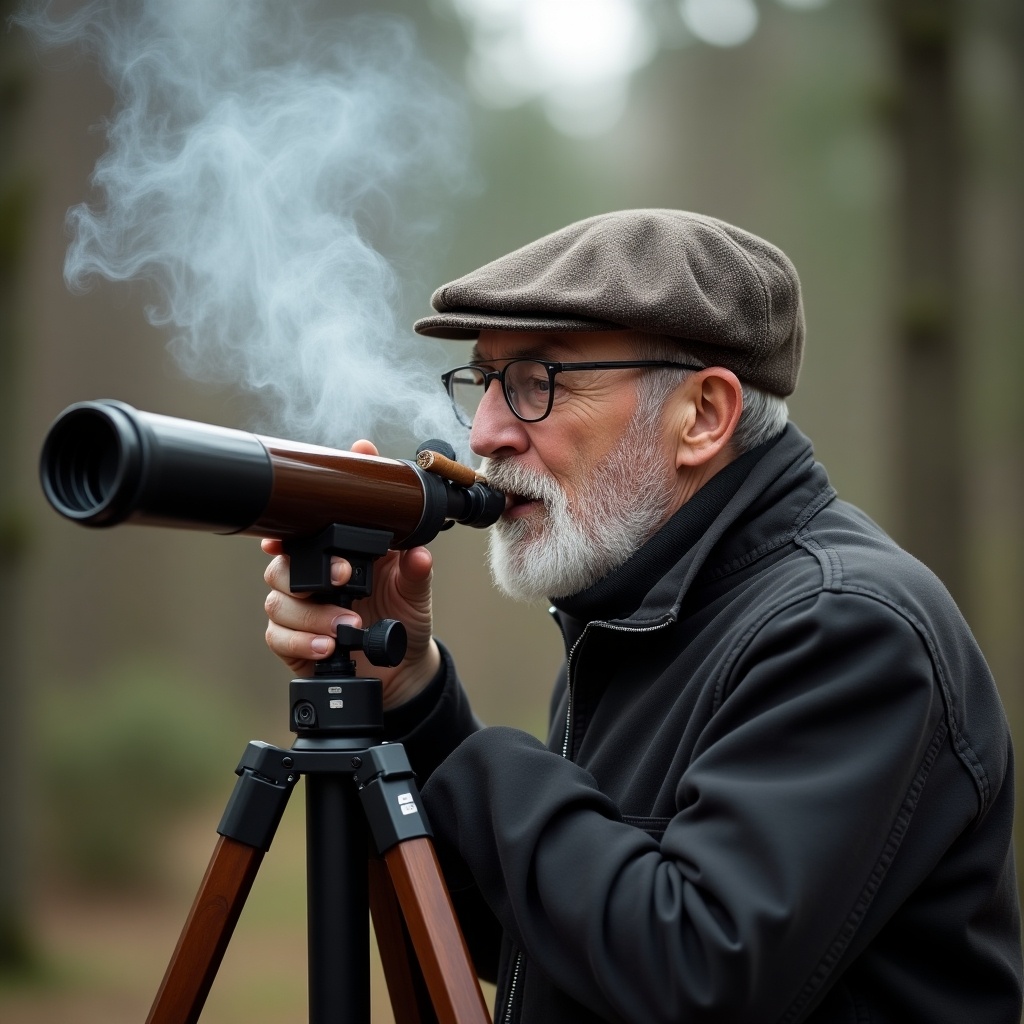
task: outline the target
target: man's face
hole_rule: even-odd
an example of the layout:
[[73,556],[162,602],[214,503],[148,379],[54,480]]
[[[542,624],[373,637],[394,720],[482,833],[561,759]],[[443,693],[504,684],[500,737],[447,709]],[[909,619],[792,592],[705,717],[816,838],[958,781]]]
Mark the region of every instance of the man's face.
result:
[[[486,459],[482,469],[492,483],[510,495],[510,505],[491,533],[491,565],[496,584],[510,596],[526,600],[566,596],[586,588],[625,561],[679,505],[673,443],[659,416],[639,409],[637,385],[643,370],[569,371],[557,376],[552,411],[545,420],[525,424],[510,411],[496,381],[488,387],[474,419],[470,442],[473,450]],[[509,358],[530,357],[567,362],[634,359],[625,331],[553,335],[528,332],[484,332],[474,349],[473,362],[499,370]]]

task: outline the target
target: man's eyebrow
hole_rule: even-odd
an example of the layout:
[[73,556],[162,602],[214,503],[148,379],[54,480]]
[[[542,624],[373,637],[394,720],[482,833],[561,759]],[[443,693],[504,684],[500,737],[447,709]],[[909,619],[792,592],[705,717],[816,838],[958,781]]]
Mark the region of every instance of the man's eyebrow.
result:
[[470,363],[480,363],[503,362],[518,358],[530,358],[548,361],[552,361],[552,354],[551,350],[552,344],[556,343],[554,339],[550,342],[546,341],[523,346],[523,347],[507,351],[500,357],[484,357],[475,344],[471,350],[470,357]]
[[470,364],[489,364],[497,362],[507,362],[514,359],[525,358],[548,359],[550,354],[545,354],[543,349],[533,347],[507,351],[501,357],[484,357],[477,349],[473,349],[470,356]]

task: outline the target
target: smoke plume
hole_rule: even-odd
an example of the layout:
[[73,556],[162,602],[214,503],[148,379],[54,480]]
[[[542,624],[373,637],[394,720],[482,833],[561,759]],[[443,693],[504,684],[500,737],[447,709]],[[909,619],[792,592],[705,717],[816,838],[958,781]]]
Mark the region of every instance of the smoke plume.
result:
[[261,430],[338,446],[401,425],[409,437],[449,436],[460,448],[465,441],[436,379],[444,350],[408,329],[402,284],[443,225],[443,208],[468,181],[464,112],[458,94],[418,51],[413,26],[401,17],[376,14],[326,18],[306,0],[93,0],[58,18],[48,4],[32,6],[16,20],[46,46],[74,46],[96,60],[117,98],[105,128],[110,146],[94,168],[92,197],[68,212],[71,239],[64,274],[71,289],[84,289],[98,276],[112,281],[143,280],[152,285],[149,320],[170,330],[172,350],[184,371],[197,379],[240,386],[261,396]]

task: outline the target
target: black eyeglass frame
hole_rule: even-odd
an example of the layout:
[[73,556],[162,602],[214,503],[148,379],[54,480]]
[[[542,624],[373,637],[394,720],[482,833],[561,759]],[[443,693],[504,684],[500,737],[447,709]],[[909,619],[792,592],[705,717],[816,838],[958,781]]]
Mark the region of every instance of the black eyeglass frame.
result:
[[[461,371],[471,370],[483,376],[481,395],[483,395],[493,380],[498,380],[507,406],[520,421],[531,423],[540,422],[549,416],[553,408],[555,376],[559,373],[583,370],[646,368],[668,368],[696,372],[707,367],[664,360],[640,360],[561,362],[525,357],[509,359],[501,370],[485,370],[481,365],[469,364],[457,367],[442,374],[441,379],[458,418],[466,427],[471,427],[455,399],[453,388],[455,375]],[[545,411],[537,417],[526,417],[516,410],[506,388],[506,374],[510,366],[525,362],[541,365],[546,369],[549,383],[548,399]]]

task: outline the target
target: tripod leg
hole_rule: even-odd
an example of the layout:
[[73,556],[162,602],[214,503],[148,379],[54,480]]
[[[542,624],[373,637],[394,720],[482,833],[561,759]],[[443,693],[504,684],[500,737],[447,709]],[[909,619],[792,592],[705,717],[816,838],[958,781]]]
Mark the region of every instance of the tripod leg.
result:
[[218,829],[220,837],[149,1014],[146,1024],[193,1024],[197,1022],[230,939],[263,858],[278,825],[296,778],[287,752],[259,741],[249,743],[236,770],[237,780]]
[[423,977],[414,953],[387,867],[380,856],[372,855],[369,862],[369,898],[375,936],[380,954],[394,1019],[405,1024],[438,1024]]
[[491,1019],[449,896],[443,881],[438,861],[430,840],[424,837],[405,840],[390,848],[383,855],[435,1010],[440,1024],[480,1024]]
[[263,858],[262,850],[222,836],[219,840],[147,1019],[147,1024],[193,1024],[197,1022],[234,928]]

